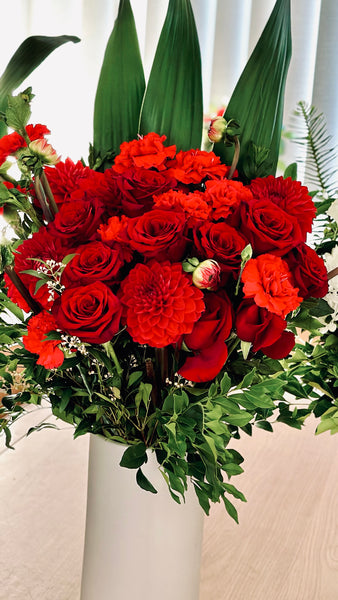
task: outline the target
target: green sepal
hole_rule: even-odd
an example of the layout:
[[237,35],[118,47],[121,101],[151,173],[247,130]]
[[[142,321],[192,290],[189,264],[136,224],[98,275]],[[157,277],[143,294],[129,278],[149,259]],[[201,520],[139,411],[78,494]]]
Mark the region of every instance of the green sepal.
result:
[[[231,97],[224,115],[225,120],[234,119],[240,124],[241,132],[240,140],[241,150],[237,168],[239,172],[240,179],[247,181],[258,176],[263,177],[276,172],[282,128],[285,82],[291,55],[291,37],[290,0],[277,0],[275,6],[259,40],[251,55]],[[225,164],[231,165],[233,154],[233,148],[228,148],[221,142],[214,145],[214,151]]]
[[[94,110],[94,143],[95,155],[103,157],[107,153],[119,153],[121,143],[130,141],[137,137],[139,117],[145,86],[145,82],[136,29],[133,14],[129,0],[120,0],[118,13],[113,30],[107,45],[102,66],[96,94]],[[112,165],[112,161],[107,158],[98,168],[102,170]]]
[[195,22],[190,0],[170,0],[167,13],[158,44],[147,87],[141,113],[139,133],[143,135],[153,131],[167,136],[167,143],[176,145],[177,151],[200,147],[202,134],[203,114],[201,64],[200,50]]

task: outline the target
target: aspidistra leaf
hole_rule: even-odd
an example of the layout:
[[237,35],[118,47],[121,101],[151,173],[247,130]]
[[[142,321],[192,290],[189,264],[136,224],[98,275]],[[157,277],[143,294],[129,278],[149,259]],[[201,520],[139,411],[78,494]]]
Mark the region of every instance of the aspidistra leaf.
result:
[[[134,18],[129,0],[120,0],[118,13],[113,30],[107,45],[96,94],[94,112],[94,149],[102,157],[107,153],[112,151],[117,154],[123,141],[129,141],[137,137],[139,117],[145,86],[145,82]],[[111,162],[105,161],[103,168],[110,166]]]
[[[226,120],[233,119],[239,122],[241,133],[240,137],[241,149],[238,167],[240,178],[246,181],[258,176],[263,177],[276,172],[281,134],[283,114],[285,85],[288,68],[291,56],[290,0],[277,0],[275,6],[258,42],[251,55],[231,97],[224,115]],[[223,163],[232,164],[233,148],[226,147],[221,141],[214,145],[214,152],[219,155]]]
[[[54,37],[48,36],[31,36],[24,40],[12,57],[0,79],[0,111],[5,112],[7,107],[7,96],[20,86],[23,81],[39,66],[52,51],[67,42],[71,41],[76,43],[81,40],[75,36],[63,35]],[[6,125],[2,122],[0,125],[0,138],[7,132]]]
[[178,150],[187,150],[191,148],[199,148],[201,143],[203,115],[201,61],[199,44],[194,17],[190,0],[169,0],[168,10],[158,44],[148,83],[142,108],[139,131],[141,135],[154,131],[160,135],[165,134],[169,144],[175,144]]

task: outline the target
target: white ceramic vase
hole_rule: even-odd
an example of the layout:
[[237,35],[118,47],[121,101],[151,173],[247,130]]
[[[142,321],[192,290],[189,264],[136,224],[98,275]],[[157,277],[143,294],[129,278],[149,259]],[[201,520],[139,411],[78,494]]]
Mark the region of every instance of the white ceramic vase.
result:
[[198,600],[199,594],[200,563],[203,525],[203,513],[193,489],[188,490],[185,504],[178,505],[171,497],[153,453],[149,453],[148,462],[141,467],[144,473],[158,491],[156,495],[140,489],[135,480],[136,471],[118,466],[125,447],[98,436],[91,435],[90,444],[86,528],[81,593],[81,600],[168,600]]

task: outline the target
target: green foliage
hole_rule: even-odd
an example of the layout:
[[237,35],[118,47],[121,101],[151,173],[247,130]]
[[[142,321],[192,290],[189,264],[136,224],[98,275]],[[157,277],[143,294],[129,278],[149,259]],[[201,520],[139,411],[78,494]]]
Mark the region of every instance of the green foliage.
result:
[[[277,0],[274,9],[257,44],[237,84],[224,114],[225,120],[234,119],[239,123],[241,131],[240,139],[241,147],[238,169],[241,179],[250,180],[255,177],[263,177],[270,174],[274,174],[277,166],[282,128],[285,83],[291,55],[290,0]],[[214,145],[214,150],[221,158],[224,163],[231,164],[233,152],[232,148],[228,148],[220,142]]]

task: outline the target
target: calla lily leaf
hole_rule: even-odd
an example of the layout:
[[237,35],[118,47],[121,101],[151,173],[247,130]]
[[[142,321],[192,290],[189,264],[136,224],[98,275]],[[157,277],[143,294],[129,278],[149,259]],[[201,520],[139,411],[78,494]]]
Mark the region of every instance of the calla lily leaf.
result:
[[158,44],[147,87],[141,114],[139,131],[141,135],[154,131],[160,135],[165,134],[169,144],[176,144],[178,150],[187,150],[191,148],[199,148],[201,143],[203,116],[201,62],[199,45],[195,22],[190,0],[169,0],[168,10]]
[[[145,86],[145,82],[137,35],[134,18],[129,0],[120,0],[118,15],[111,35],[107,45],[96,94],[94,112],[94,151],[102,157],[106,154],[113,152],[118,153],[121,143],[136,138],[138,129],[138,122]],[[112,165],[111,161],[106,160],[101,167],[105,168]]]
[[[241,149],[238,165],[239,176],[242,180],[249,181],[255,177],[263,177],[276,172],[281,134],[283,114],[285,85],[291,54],[290,0],[277,0],[275,6],[259,40],[251,55],[231,97],[224,115],[226,120],[234,119],[239,122],[241,131],[240,139]],[[233,155],[233,148],[227,147],[220,141],[214,147],[215,152],[225,164],[231,164]]]
[[[29,37],[21,44],[12,57],[0,79],[0,111],[5,112],[7,107],[7,96],[20,86],[23,81],[33,72],[36,67],[40,65],[49,54],[54,50],[65,43],[70,41],[76,43],[81,40],[75,36],[62,35],[57,37],[43,36],[33,36]],[[0,138],[8,131],[4,122],[0,123]]]

